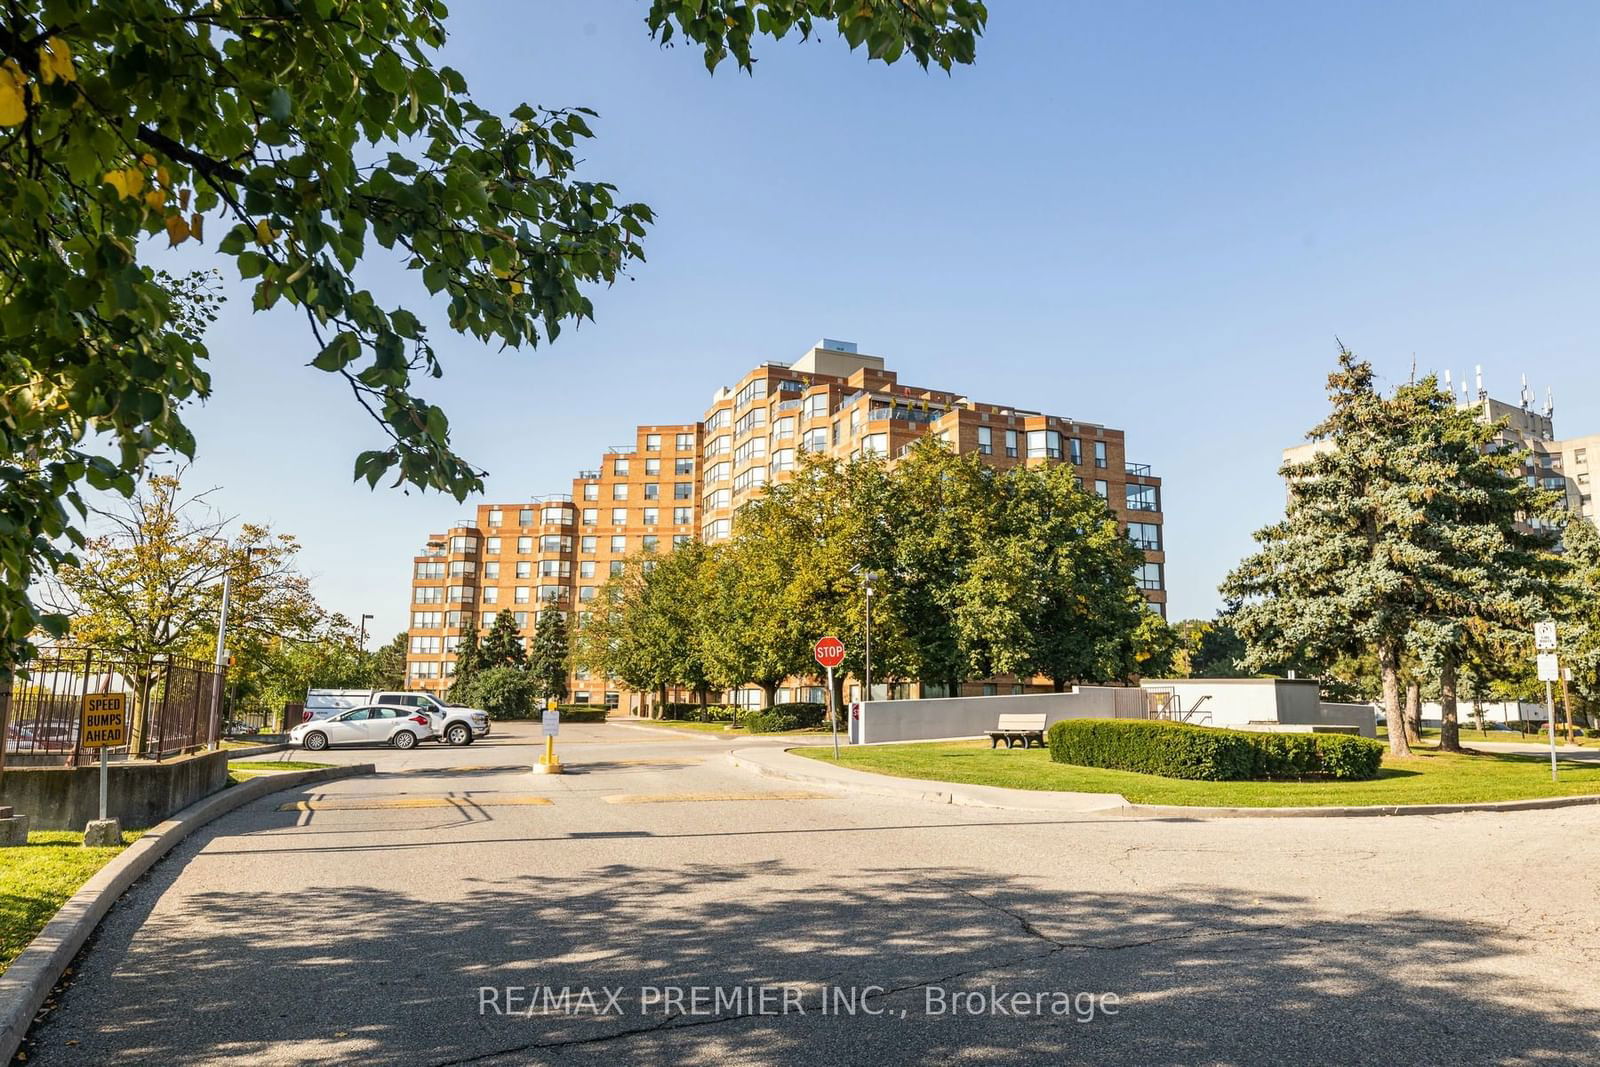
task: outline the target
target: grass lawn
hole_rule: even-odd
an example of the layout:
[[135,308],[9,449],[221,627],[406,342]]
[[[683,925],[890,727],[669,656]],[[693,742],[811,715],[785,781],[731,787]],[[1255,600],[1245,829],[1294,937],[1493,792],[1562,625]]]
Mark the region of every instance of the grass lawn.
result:
[[[1527,734],[1522,734],[1514,730],[1494,730],[1480,731],[1463,725],[1459,732],[1461,742],[1517,743],[1548,744],[1548,734],[1544,731]],[[1583,728],[1576,728],[1572,744],[1591,747],[1600,747],[1600,740],[1583,737]],[[1424,727],[1420,733],[1424,741],[1436,741],[1441,734],[1437,728]],[[1558,744],[1567,744],[1564,725],[1558,723],[1557,734]],[[1388,737],[1385,725],[1378,725],[1376,734],[1381,741]]]
[[332,765],[321,763],[293,761],[262,761],[231,761],[228,765],[230,779],[235,782],[240,782],[264,773],[321,769]]
[[[841,763],[852,768],[910,778],[1038,790],[1120,793],[1132,803],[1178,805],[1257,807],[1417,804],[1496,801],[1600,793],[1600,761],[1561,761],[1559,782],[1551,783],[1547,756],[1499,753],[1460,756],[1423,751],[1406,760],[1385,759],[1378,779],[1362,782],[1199,782],[1130,772],[1052,763],[1045,749],[990,749],[987,742],[948,742],[862,747],[845,750]],[[799,755],[831,762],[831,747],[793,749]]]
[[[82,848],[82,833],[67,831],[43,831],[31,833],[26,846],[0,848],[0,972],[4,971],[59,908],[95,873],[121,851],[123,847]],[[124,832],[124,847],[140,837],[138,831]]]

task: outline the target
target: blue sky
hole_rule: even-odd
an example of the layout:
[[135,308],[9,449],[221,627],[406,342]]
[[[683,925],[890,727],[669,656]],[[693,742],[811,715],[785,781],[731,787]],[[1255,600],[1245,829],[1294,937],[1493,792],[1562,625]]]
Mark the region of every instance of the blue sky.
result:
[[[947,75],[868,63],[827,29],[818,41],[763,44],[753,79],[730,66],[709,77],[696,51],[651,44],[639,2],[543,0],[535,4],[456,3],[446,55],[486,105],[588,105],[601,112],[583,170],[660,213],[635,278],[595,295],[597,320],[537,351],[497,353],[433,327],[447,376],[424,392],[451,412],[457,448],[490,471],[488,497],[508,501],[559,491],[639,422],[692,420],[717,388],[761,360],[795,358],[819,336],[851,339],[887,359],[903,380],[1123,428],[1130,455],[1164,477],[1172,619],[1212,613],[1217,583],[1283,505],[1277,455],[1319,418],[1337,334],[1391,381],[1421,369],[1483,367],[1492,393],[1514,399],[1520,373],[1556,392],[1558,434],[1600,433],[1600,215],[1600,7],[1587,3],[1496,4],[994,3],[976,65]],[[222,509],[299,535],[322,602],[349,615],[372,611],[383,638],[405,627],[409,559],[427,534],[472,511],[444,497],[352,485],[353,455],[381,440],[334,378],[304,366],[313,350],[294,311],[254,315],[237,283],[211,339],[215,397],[191,417],[201,444],[191,483],[219,485]],[[399,300],[415,293],[401,272],[375,268],[369,284]]]

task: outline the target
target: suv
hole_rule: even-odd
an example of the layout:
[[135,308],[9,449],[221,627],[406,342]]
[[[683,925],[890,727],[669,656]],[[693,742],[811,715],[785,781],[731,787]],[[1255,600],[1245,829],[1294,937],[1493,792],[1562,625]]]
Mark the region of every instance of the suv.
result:
[[467,745],[490,734],[490,720],[486,711],[444,704],[430,694],[415,692],[380,692],[373,695],[374,702],[382,705],[412,707],[428,716],[431,721],[435,738],[451,745]]

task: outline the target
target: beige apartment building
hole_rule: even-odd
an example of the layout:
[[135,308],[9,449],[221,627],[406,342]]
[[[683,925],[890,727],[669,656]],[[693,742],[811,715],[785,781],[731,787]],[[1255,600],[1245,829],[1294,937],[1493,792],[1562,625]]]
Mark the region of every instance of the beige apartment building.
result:
[[[1105,498],[1146,560],[1136,578],[1153,610],[1165,612],[1166,592],[1161,483],[1147,465],[1127,461],[1123,432],[1092,423],[971,399],[963,394],[902,384],[881,357],[862,354],[849,342],[824,339],[793,363],[764,363],[717,392],[699,422],[639,426],[630,444],[608,447],[597,468],[579,472],[568,493],[524,502],[478,505],[475,514],[432,536],[412,564],[408,685],[438,691],[448,687],[462,623],[476,613],[481,633],[500,611],[511,611],[522,633],[530,636],[541,610],[559,610],[580,625],[588,603],[631,554],[650,549],[662,551],[696,537],[712,543],[729,538],[736,509],[770,483],[791,478],[802,450],[846,458],[863,455],[898,456],[916,440],[930,434],[999,468],[1027,462],[1065,462],[1077,467],[1082,484]],[[638,707],[639,695],[580,673],[569,682],[574,701]],[[780,699],[821,699],[814,680],[800,679],[780,690]],[[1001,679],[972,685],[973,692],[996,692],[1019,683]],[[758,690],[731,694],[729,700],[754,701]]]

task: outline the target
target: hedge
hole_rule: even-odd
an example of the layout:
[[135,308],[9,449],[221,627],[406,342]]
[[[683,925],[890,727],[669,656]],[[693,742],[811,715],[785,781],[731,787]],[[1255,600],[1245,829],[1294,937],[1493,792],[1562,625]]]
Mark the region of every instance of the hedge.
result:
[[608,709],[604,705],[586,704],[565,704],[557,706],[562,722],[585,723],[602,722],[606,721]]
[[1344,780],[1374,779],[1385,747],[1377,741],[1344,734],[1250,732],[1151,720],[1074,719],[1057,722],[1046,733],[1052,762],[1131,771],[1183,779],[1223,781],[1228,780],[1325,778]]
[[826,705],[812,702],[777,703],[770,708],[745,713],[739,722],[751,733],[771,733],[815,727],[822,723],[826,715]]

